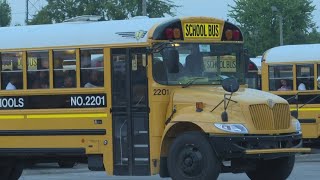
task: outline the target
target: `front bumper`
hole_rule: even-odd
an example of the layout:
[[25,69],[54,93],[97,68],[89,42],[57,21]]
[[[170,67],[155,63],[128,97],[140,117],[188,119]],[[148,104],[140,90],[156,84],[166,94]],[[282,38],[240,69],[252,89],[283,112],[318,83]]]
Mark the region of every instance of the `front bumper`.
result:
[[302,133],[295,133],[293,134],[277,135],[273,136],[263,135],[254,135],[232,136],[222,136],[210,135],[210,141],[214,149],[219,157],[223,159],[240,158],[274,158],[286,156],[298,153],[306,153],[312,150],[308,148],[302,148]]

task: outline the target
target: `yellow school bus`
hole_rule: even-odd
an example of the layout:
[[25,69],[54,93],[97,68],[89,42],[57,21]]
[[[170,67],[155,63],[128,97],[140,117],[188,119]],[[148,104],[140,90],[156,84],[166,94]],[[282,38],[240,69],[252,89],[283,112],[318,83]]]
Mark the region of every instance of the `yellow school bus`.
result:
[[109,175],[153,175],[158,174],[162,177],[171,177],[175,180],[184,179],[217,179],[220,173],[232,172],[236,173],[245,172],[252,179],[286,179],[290,174],[293,167],[296,153],[309,152],[309,148],[301,148],[302,140],[299,121],[290,116],[289,105],[286,100],[270,93],[245,88],[245,75],[246,63],[244,59],[243,36],[239,28],[229,22],[209,17],[185,17],[183,18],[135,18],[127,20],[90,22],[65,22],[59,24],[0,28],[0,55],[2,64],[0,90],[0,131],[1,177],[16,179],[20,176],[22,169],[21,163],[44,158],[55,158],[59,160],[74,161],[87,157],[89,170],[104,171]]
[[[265,53],[263,57],[262,73],[263,91],[269,91],[282,97],[288,100],[292,113],[297,117],[301,124],[304,141],[306,145],[313,146],[319,142],[320,131],[319,127],[320,123],[320,112],[319,114],[320,106],[320,63],[320,56],[319,52],[320,48],[320,44],[304,44],[300,45],[290,45],[272,48]],[[287,88],[282,88],[284,83],[286,83]]]

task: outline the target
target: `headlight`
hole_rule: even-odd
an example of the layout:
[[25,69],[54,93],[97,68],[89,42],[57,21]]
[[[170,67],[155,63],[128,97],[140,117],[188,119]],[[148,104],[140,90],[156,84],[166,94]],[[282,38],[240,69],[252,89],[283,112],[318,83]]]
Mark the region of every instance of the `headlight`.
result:
[[248,131],[246,127],[244,125],[240,124],[234,124],[218,123],[213,124],[219,129],[227,132],[237,133],[244,134],[248,133]]
[[301,132],[301,125],[299,121],[297,120],[295,124],[296,130],[296,132]]

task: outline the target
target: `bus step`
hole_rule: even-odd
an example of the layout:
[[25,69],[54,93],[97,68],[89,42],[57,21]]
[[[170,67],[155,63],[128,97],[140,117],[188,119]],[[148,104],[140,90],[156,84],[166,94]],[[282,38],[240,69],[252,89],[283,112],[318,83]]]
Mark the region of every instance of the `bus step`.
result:
[[148,131],[138,131],[138,134],[148,134]]
[[134,147],[137,148],[148,148],[149,147],[148,144],[135,144]]
[[[147,162],[150,160],[147,158],[134,158],[135,161],[140,162]],[[127,162],[128,160],[128,158],[122,158],[122,161]]]
[[147,158],[134,158],[136,162],[137,161],[144,162],[148,162],[150,160]]

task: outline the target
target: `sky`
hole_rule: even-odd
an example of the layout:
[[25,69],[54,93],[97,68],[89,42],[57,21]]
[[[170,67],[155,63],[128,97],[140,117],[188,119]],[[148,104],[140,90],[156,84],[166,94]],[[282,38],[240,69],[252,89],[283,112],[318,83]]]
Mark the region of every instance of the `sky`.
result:
[[[176,12],[177,16],[209,16],[218,18],[226,20],[228,18],[227,14],[229,9],[228,5],[234,5],[233,0],[173,0],[176,4],[181,6]],[[23,25],[25,21],[26,17],[26,0],[7,0],[10,4],[12,8],[12,25],[19,24]],[[46,0],[29,0],[29,4],[30,18],[40,9],[45,5]],[[313,0],[315,6],[316,4],[316,9],[313,14],[314,21],[317,25],[320,30],[320,0]],[[232,19],[228,19],[232,22]]]

